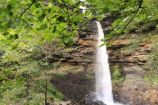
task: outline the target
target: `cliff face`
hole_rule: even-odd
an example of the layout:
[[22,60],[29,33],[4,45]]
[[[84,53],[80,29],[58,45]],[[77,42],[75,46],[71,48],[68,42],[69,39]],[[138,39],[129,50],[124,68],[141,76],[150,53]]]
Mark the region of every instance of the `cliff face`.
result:
[[[149,76],[151,72],[151,75],[154,71],[151,66],[152,66],[154,62],[152,62],[151,56],[154,56],[153,52],[156,53],[153,49],[157,43],[156,39],[157,41],[158,38],[156,30],[155,32],[144,33],[140,34],[136,33],[123,35],[118,37],[114,39],[112,39],[107,42],[108,46],[109,58],[110,66],[112,75],[113,85],[113,91],[115,100],[116,100],[125,104],[136,105],[158,105],[158,86],[153,84],[150,80],[149,82]],[[109,33],[110,29],[110,25],[113,21],[114,18],[115,20],[115,16],[113,17],[103,19],[102,23],[103,29],[105,34]],[[156,78],[151,76],[150,79],[155,80],[151,78]]]
[[60,91],[65,95],[65,100],[70,100],[72,105],[83,105],[83,104],[85,100],[84,99],[89,93],[94,92],[94,82],[95,84],[94,75],[94,67],[96,48],[96,35],[91,35],[90,37],[88,36],[84,36],[83,38],[79,38],[74,44],[71,48],[64,48],[59,51],[55,53],[52,53],[51,57],[49,58],[49,62],[56,64],[58,63],[58,64],[54,70],[53,69],[54,72],[52,80],[53,85]]
[[[113,91],[115,100],[125,104],[136,105],[158,105],[158,86],[153,84],[146,79],[147,74],[151,72],[151,68],[150,66],[151,62],[150,57],[151,53],[153,52],[152,49],[156,42],[152,40],[158,38],[155,32],[151,35],[143,34],[130,34],[122,36],[116,39],[110,40],[108,42],[108,50],[110,66],[112,75],[113,85]],[[91,100],[87,99],[87,97],[94,98],[90,96],[95,91],[94,87],[95,83],[94,65],[95,67],[96,41],[96,34],[94,31],[93,33],[85,32],[86,34],[82,34],[79,38],[71,48],[64,48],[57,52],[52,53],[51,57],[49,59],[50,62],[54,62],[54,64],[57,64],[56,68],[52,71],[56,72],[53,75],[52,82],[65,96],[65,100],[71,100],[72,105],[103,105],[100,102],[96,103],[84,104]],[[102,23],[105,32],[108,32],[106,28],[112,21],[108,22],[104,22],[106,21],[105,19]],[[96,27],[94,23],[91,27]]]
[[158,87],[153,85],[148,81],[145,80],[145,78],[147,74],[150,70],[150,55],[152,51],[151,49],[154,44],[149,40],[151,36],[147,36],[135,34],[131,34],[123,37],[109,42],[112,45],[108,48],[109,52],[109,60],[111,64],[111,68],[112,67],[115,65],[119,65],[121,69],[122,73],[123,78],[124,76],[124,81],[113,85],[114,86],[113,90],[115,99],[127,104],[128,103],[131,105],[157,105],[158,103]]

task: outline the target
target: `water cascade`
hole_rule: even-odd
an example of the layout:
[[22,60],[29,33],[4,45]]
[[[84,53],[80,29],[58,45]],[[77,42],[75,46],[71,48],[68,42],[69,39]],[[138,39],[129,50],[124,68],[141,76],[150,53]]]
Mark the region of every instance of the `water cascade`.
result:
[[97,100],[101,101],[107,105],[119,105],[121,104],[114,103],[113,99],[112,88],[112,84],[110,71],[109,66],[108,57],[107,50],[105,45],[103,46],[101,46],[103,43],[102,39],[104,39],[104,35],[102,27],[99,21],[95,22],[97,23],[98,31],[98,39],[97,48],[96,61],[96,65],[95,69],[96,73],[96,96]]

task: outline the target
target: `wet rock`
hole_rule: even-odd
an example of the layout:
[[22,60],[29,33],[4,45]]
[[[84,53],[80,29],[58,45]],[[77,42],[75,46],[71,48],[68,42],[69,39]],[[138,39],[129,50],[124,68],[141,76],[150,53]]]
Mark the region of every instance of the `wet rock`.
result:
[[85,32],[81,32],[78,37],[80,39],[88,38],[87,37],[87,33]]
[[81,104],[84,105],[107,105],[102,102],[97,100],[96,101],[96,96],[93,94],[88,94],[90,95],[86,95],[86,97],[82,100]]
[[[84,39],[89,38],[94,35],[96,34],[96,27],[97,29],[95,21],[93,19],[91,20],[90,20],[86,23],[81,23],[79,27],[80,27],[79,29],[81,30],[78,30],[79,32],[78,38],[80,39]],[[82,27],[86,27],[84,29]]]

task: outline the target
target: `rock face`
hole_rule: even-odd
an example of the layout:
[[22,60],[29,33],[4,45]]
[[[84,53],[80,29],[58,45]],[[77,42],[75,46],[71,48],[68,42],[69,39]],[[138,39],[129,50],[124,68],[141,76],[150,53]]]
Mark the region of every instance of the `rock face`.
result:
[[123,73],[123,74],[125,78],[124,82],[118,85],[114,85],[113,91],[116,97],[113,97],[117,100],[125,104],[134,105],[158,105],[158,99],[157,101],[158,95],[158,90],[157,86],[153,86],[148,82],[144,80],[145,74],[149,71],[149,67],[147,66],[149,62],[148,58],[151,51],[151,44],[149,43],[144,43],[142,42],[138,45],[134,49],[131,53],[127,52],[123,49],[130,50],[132,49],[130,47],[128,48],[132,43],[130,43],[131,38],[127,37],[129,38],[118,39],[109,43],[111,43],[111,46],[108,48],[109,52],[109,59],[111,66],[116,65],[120,65],[122,69]]
[[73,46],[70,47],[72,48],[67,47],[69,48],[64,48],[59,51],[55,52],[53,52],[49,58],[48,59],[48,60],[50,63],[55,62],[60,60],[61,62],[65,62],[69,63],[73,65],[80,65],[80,64],[85,66],[89,64],[91,64],[95,61],[96,43],[96,33],[94,29],[92,28],[96,27],[95,22],[94,23],[93,21],[88,24],[89,30],[88,29],[86,30],[81,30],[83,31],[79,33],[78,37],[75,42]]
[[[91,35],[91,37],[85,37],[79,38],[71,48],[63,48],[62,50],[55,53],[52,53],[50,57],[48,58],[50,63],[60,62],[59,68],[58,66],[55,70],[55,71],[60,73],[54,73],[57,74],[63,74],[64,72],[64,76],[62,76],[55,75],[52,80],[53,85],[62,92],[65,96],[65,100],[71,100],[71,104],[69,105],[103,105],[102,102],[95,102],[91,101],[91,103],[89,103],[85,102],[85,98],[89,93],[93,91],[94,93],[94,82],[95,84],[94,77],[94,67],[96,48],[96,35],[94,34],[95,35]],[[89,35],[89,33],[86,34]]]
[[[66,62],[71,64],[76,65],[80,64],[85,65],[93,63],[95,60],[95,55],[94,57],[96,50],[95,52],[95,48],[96,44],[95,46],[96,41],[94,37],[96,36],[92,35],[95,36],[87,39],[79,39],[79,41],[75,44],[77,45],[72,46],[72,48],[68,51],[67,52],[65,47],[65,49],[62,50],[64,51],[54,53],[50,56],[52,57],[47,58],[49,59],[49,62],[56,62],[56,60],[63,62]],[[57,59],[54,59],[55,58]]]
[[[122,73],[125,79],[124,81],[118,84],[113,84],[113,90],[114,98],[115,100],[124,104],[133,105],[158,105],[158,87],[152,85],[144,79],[145,75],[149,70],[148,66],[147,66],[149,62],[148,61],[149,54],[151,51],[151,43],[147,42],[142,42],[134,46],[132,46],[136,44],[131,41],[136,38],[140,36],[134,34],[130,35],[127,35],[127,37],[119,38],[115,40],[109,40],[110,45],[108,48],[110,66],[111,68],[116,65],[119,65],[122,69]],[[98,101],[94,101],[94,97],[93,96],[89,96],[89,93],[94,92],[94,83],[95,85],[94,76],[94,71],[93,71],[95,63],[96,43],[96,36],[91,34],[91,37],[87,37],[85,32],[79,38],[71,49],[69,49],[53,53],[49,59],[50,62],[61,62],[61,66],[57,67],[56,71],[64,73],[64,77],[60,77],[56,76],[52,79],[52,83],[65,95],[65,99],[67,100],[71,100],[71,104],[74,105],[104,105],[103,103]],[[107,34],[109,32],[105,29],[109,26],[113,20],[110,20],[110,22],[105,22],[109,19],[107,17],[102,23],[104,29]]]

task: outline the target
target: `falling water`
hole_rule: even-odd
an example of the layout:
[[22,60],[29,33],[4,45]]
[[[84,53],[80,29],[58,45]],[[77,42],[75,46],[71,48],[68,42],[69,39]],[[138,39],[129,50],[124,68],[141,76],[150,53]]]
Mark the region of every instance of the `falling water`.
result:
[[104,43],[100,40],[104,39],[104,35],[100,22],[95,22],[97,23],[98,31],[98,42],[97,46],[96,63],[96,69],[95,67],[96,71],[96,96],[97,100],[101,101],[106,104],[109,105],[121,105],[119,104],[114,103],[113,99],[112,88],[111,76],[109,66],[108,57],[107,50],[105,44],[104,46],[100,46]]

